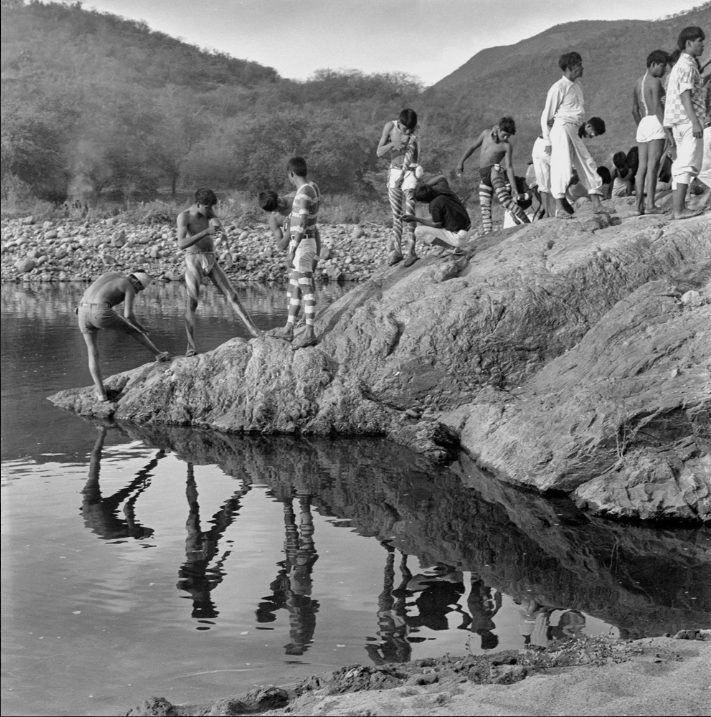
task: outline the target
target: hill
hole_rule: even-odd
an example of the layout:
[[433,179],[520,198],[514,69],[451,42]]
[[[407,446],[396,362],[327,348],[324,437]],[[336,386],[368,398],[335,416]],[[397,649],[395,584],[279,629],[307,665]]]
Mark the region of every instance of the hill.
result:
[[634,144],[635,127],[631,114],[631,93],[635,80],[644,73],[646,56],[655,49],[674,50],[680,28],[694,24],[711,31],[711,1],[692,10],[656,21],[583,21],[561,24],[514,45],[488,48],[476,54],[466,63],[426,91],[423,98],[427,106],[457,104],[460,97],[474,108],[481,108],[480,114],[485,121],[494,123],[502,114],[513,114],[519,127],[515,140],[527,160],[529,150],[540,131],[538,125],[547,90],[561,76],[556,61],[563,52],[577,50],[583,57],[585,65],[584,84],[587,116],[601,116],[607,123],[607,134],[590,145],[598,160],[608,160],[611,153],[619,149],[626,149]]

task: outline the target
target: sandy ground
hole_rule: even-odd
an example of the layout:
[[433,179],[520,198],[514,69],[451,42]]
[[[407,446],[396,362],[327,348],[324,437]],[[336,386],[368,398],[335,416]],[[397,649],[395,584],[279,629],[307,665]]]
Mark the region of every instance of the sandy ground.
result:
[[[683,640],[668,638],[652,638],[603,646],[593,640],[584,647],[537,655],[509,653],[487,658],[450,658],[391,666],[394,673],[400,670],[400,685],[386,689],[359,688],[377,674],[378,680],[387,682],[391,677],[375,668],[355,666],[312,678],[291,693],[286,707],[265,712],[270,698],[258,691],[208,705],[175,706],[161,699],[152,698],[127,713],[133,715],[222,715],[245,714],[287,715],[711,715],[711,630],[698,635],[706,640]],[[476,684],[482,677],[482,664],[488,672],[487,684]],[[589,662],[583,665],[562,667],[556,664],[576,661]]]

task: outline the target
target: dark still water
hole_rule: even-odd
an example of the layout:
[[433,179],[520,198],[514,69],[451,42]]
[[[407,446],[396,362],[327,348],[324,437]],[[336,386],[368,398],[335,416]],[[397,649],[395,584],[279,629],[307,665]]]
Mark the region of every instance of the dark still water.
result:
[[[546,501],[484,477],[466,457],[449,469],[437,468],[403,448],[375,439],[331,440],[231,436],[179,428],[102,427],[54,408],[44,397],[62,388],[90,384],[83,343],[72,310],[84,287],[27,287],[2,286],[2,608],[3,714],[119,714],[149,695],[163,695],[173,702],[196,702],[232,695],[256,685],[293,683],[312,673],[355,662],[374,664],[440,655],[545,645],[551,640],[599,633],[637,637],[711,625],[711,535],[705,530],[657,530],[588,519],[565,502]],[[184,349],[181,287],[173,284],[148,290],[137,306],[158,346],[180,354]],[[205,351],[243,331],[221,299],[209,292],[198,316],[198,346]],[[261,329],[283,323],[285,316],[282,288],[249,288],[242,298]],[[105,375],[140,365],[149,355],[109,334],[100,337]],[[343,289],[322,289],[322,306],[338,297]]]

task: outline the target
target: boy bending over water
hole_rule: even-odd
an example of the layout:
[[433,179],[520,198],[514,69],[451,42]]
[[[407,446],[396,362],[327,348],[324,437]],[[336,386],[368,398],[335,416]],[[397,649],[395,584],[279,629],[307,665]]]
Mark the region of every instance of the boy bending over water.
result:
[[[140,324],[133,311],[133,303],[138,293],[148,287],[153,279],[144,271],[137,271],[126,276],[116,273],[106,273],[93,282],[85,292],[77,309],[78,323],[88,349],[89,369],[95,386],[97,399],[104,402],[109,400],[105,389],[99,364],[98,339],[98,330],[106,330],[118,331],[130,336],[153,353],[157,361],[165,361],[171,358],[169,353],[160,351],[149,339],[145,327]],[[124,317],[119,316],[112,307],[124,302]]]

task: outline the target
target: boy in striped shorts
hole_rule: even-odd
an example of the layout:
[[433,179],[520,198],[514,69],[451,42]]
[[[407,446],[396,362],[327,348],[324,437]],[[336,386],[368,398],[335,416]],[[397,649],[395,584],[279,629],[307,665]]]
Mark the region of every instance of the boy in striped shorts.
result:
[[[320,191],[315,183],[308,180],[306,160],[300,157],[292,157],[287,164],[288,179],[295,188],[288,231],[289,236],[288,257],[292,267],[290,280],[288,321],[283,328],[271,331],[270,335],[290,341],[294,339],[294,331],[303,302],[306,326],[304,331],[292,345],[294,350],[317,344],[314,326],[315,322],[316,300],[314,281],[314,272],[320,251],[320,243],[317,225],[317,218],[320,202]],[[269,222],[275,236],[278,219]],[[276,211],[285,208],[277,206]],[[269,209],[262,204],[262,208]]]
[[[480,181],[479,192],[482,226],[482,234],[489,234],[493,228],[491,211],[493,195],[496,191],[497,198],[504,209],[510,212],[516,224],[530,223],[529,219],[523,210],[517,204],[519,197],[516,186],[512,160],[512,147],[508,138],[517,132],[513,117],[504,117],[493,128],[484,130],[463,155],[457,168],[457,172],[460,176],[464,170],[464,163],[477,149],[481,148],[480,159]],[[511,188],[511,193],[506,187],[506,177]]]

